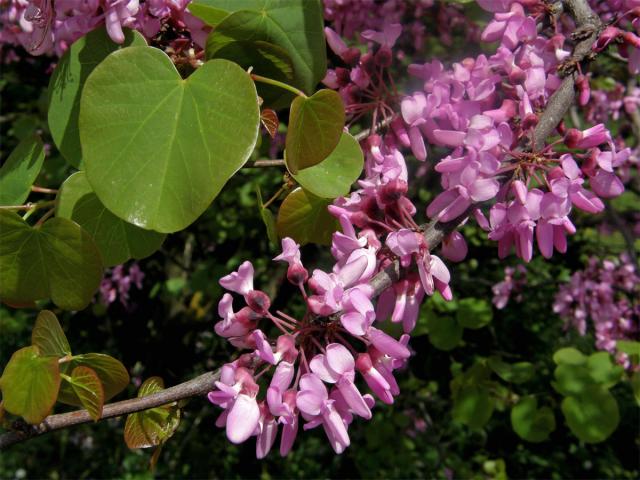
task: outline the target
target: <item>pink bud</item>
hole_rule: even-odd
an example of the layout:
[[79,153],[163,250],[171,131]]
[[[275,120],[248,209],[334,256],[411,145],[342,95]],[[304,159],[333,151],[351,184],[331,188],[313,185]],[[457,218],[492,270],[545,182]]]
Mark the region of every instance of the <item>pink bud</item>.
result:
[[261,291],[257,290],[251,290],[245,297],[247,304],[252,310],[260,315],[266,315],[270,306],[270,299],[267,294]]

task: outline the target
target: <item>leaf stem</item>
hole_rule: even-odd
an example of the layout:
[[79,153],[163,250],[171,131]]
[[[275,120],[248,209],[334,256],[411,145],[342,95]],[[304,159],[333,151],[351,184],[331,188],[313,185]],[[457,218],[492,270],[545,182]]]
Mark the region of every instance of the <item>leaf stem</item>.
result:
[[35,185],[31,187],[31,191],[34,192],[48,194],[54,194],[54,195],[58,193],[58,189],[53,189],[41,187]]
[[285,83],[272,79],[251,73],[250,75],[253,80],[259,82],[275,86],[289,91],[295,94],[304,98],[307,98],[307,95],[303,91]]
[[262,208],[266,208],[272,203],[285,191],[285,187],[283,186],[277,191],[275,195],[270,198],[266,203],[262,205]]

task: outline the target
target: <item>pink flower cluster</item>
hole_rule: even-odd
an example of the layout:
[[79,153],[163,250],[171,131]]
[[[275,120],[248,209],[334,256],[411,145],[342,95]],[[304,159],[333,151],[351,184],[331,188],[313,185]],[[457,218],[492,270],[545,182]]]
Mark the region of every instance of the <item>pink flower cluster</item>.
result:
[[518,265],[515,267],[506,267],[504,270],[504,280],[492,286],[493,298],[492,302],[498,310],[506,307],[512,295],[515,295],[515,301],[519,303],[522,299],[522,294],[524,289],[527,284],[527,268],[523,265]]
[[129,308],[129,293],[132,287],[142,290],[142,282],[145,276],[139,267],[137,263],[132,263],[128,268],[123,265],[118,265],[111,269],[104,275],[99,288],[100,302],[106,306],[108,306],[118,300],[125,308]]
[[640,277],[626,255],[622,255],[619,259],[611,260],[590,259],[586,269],[574,273],[568,283],[561,286],[555,298],[553,311],[562,317],[567,328],[574,328],[582,335],[586,335],[588,328],[588,319],[592,323],[596,341],[596,348],[607,351],[615,355],[618,361],[627,368],[631,366],[627,355],[616,350],[617,340],[637,340],[640,330]]
[[[481,35],[483,40],[500,43],[496,53],[489,57],[467,58],[447,69],[438,61],[410,65],[409,72],[423,81],[423,89],[404,99],[400,105],[406,133],[396,127],[399,138],[408,138],[412,152],[419,161],[427,158],[427,145],[453,149],[452,153],[439,161],[434,168],[441,174],[442,192],[427,207],[427,216],[446,222],[472,211],[477,222],[498,244],[500,258],[505,257],[514,246],[518,256],[528,262],[532,259],[534,236],[542,255],[549,259],[555,249],[564,253],[567,247],[566,236],[576,231],[569,217],[573,207],[594,214],[604,210],[603,198],[615,197],[624,191],[623,184],[613,171],[631,155],[628,148],[617,150],[609,132],[602,123],[584,130],[558,128],[564,138],[536,149],[535,128],[539,121],[539,113],[562,81],[558,72],[571,54],[560,31],[538,34],[538,23],[544,18],[536,1],[526,2],[534,7],[532,16],[527,13],[524,2],[486,0],[478,3],[495,14]],[[476,203],[494,200],[487,219]],[[584,78],[580,103],[585,104],[588,99],[588,81]],[[566,147],[563,154],[555,151],[561,146]]]
[[121,44],[124,40],[123,28],[137,29],[149,40],[157,35],[164,24],[170,25],[184,37],[189,38],[201,46],[204,45],[207,33],[203,23],[185,10],[190,0],[45,0],[2,0],[0,18],[0,45],[20,45],[33,55],[52,54],[61,55],[76,40],[98,26],[104,24],[112,40]]
[[611,0],[599,1],[591,0],[591,5],[594,10],[607,25],[594,46],[594,50],[598,52],[603,50],[610,45],[617,46],[618,53],[628,61],[629,72],[633,75],[640,75],[640,0]]

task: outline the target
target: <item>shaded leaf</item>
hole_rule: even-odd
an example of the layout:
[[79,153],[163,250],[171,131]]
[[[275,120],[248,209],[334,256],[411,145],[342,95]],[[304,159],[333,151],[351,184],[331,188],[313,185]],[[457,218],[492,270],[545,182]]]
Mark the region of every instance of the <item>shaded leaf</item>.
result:
[[37,346],[29,346],[14,352],[5,368],[0,381],[0,389],[2,393],[2,401],[4,409],[12,414],[22,416],[27,423],[38,424],[50,413],[56,400],[60,385],[60,375],[57,357],[47,356],[41,356]]
[[620,420],[618,404],[609,391],[599,386],[589,386],[580,395],[567,397],[562,402],[561,408],[568,426],[575,435],[581,440],[588,443],[598,443],[607,439],[616,429]]
[[587,366],[590,375],[593,380],[605,388],[609,388],[616,384],[621,379],[625,369],[621,365],[615,364],[612,357],[608,352],[602,351],[590,355],[587,361]]
[[31,343],[38,347],[40,354],[46,356],[48,355],[58,357],[63,357],[66,355],[71,355],[71,349],[65,334],[57,318],[53,312],[46,310],[39,312],[33,331],[32,329]]
[[139,259],[145,258],[155,252],[162,244],[167,235],[141,228],[126,222],[113,214],[103,205],[93,191],[84,172],[77,172],[65,180],[57,197],[56,216],[74,221],[86,230],[94,239],[101,252],[106,266],[112,266],[121,264],[132,258]]
[[48,121],[51,134],[58,149],[69,163],[79,169],[81,165],[82,157],[78,124],[81,93],[87,78],[97,65],[113,51],[130,46],[145,46],[146,42],[143,36],[135,30],[123,29],[125,39],[122,45],[117,44],[111,40],[104,27],[99,27],[74,42],[60,59],[50,79],[48,94],[49,98]]
[[488,422],[492,415],[494,408],[494,402],[486,388],[475,386],[461,388],[454,399],[452,415],[455,420],[472,428],[477,429],[481,428]]
[[358,178],[362,172],[364,161],[362,150],[356,140],[349,133],[342,133],[339,143],[329,156],[315,166],[301,170],[294,176],[295,180],[306,190],[319,197],[333,199],[349,194],[352,185]]
[[490,357],[488,360],[489,367],[502,379],[508,382],[517,384],[525,382],[532,378],[535,371],[534,365],[528,362],[518,362],[511,364],[504,362],[498,357]]
[[428,317],[427,326],[429,333],[429,339],[434,346],[440,350],[449,351],[456,347],[461,341],[463,333],[463,329],[453,318],[442,315],[432,315]]
[[232,175],[246,162],[258,138],[259,116],[258,99],[254,84],[247,73],[234,63],[219,59],[207,62],[186,79],[182,79],[168,56],[160,50],[152,47],[130,47],[112,53],[94,70],[86,82],[81,101],[80,133],[87,178],[97,196],[107,209],[126,221],[143,228],[165,233],[181,230],[193,222],[209,205]]
[[490,323],[493,315],[491,305],[487,301],[475,298],[466,298],[458,301],[458,308],[456,316],[456,320],[462,327],[472,329],[478,329],[483,327]]
[[20,216],[13,212],[2,210],[0,214],[0,298],[10,303],[19,304],[49,298],[59,307],[68,310],[81,310],[88,305],[99,286],[103,271],[101,255],[91,236],[75,223],[64,218],[55,218],[47,221],[39,228],[30,227]]
[[318,91],[310,97],[296,97],[291,105],[288,128],[285,143],[286,154],[285,158],[287,167],[294,176],[300,170],[319,164],[335,149],[342,135],[345,118],[345,112],[343,103],[339,94],[332,90],[323,89]]
[[335,218],[329,214],[327,208],[331,201],[319,198],[301,188],[297,188],[288,195],[281,205],[277,219],[277,228],[279,238],[290,237],[300,244],[313,243],[324,245],[330,244],[332,235],[338,228],[338,224]]
[[38,136],[29,136],[22,140],[12,152],[5,163],[0,168],[0,205],[19,205],[23,204],[30,194],[31,188],[37,177],[42,167],[45,158],[44,147],[41,140]]
[[555,418],[553,412],[550,408],[545,406],[538,408],[536,398],[531,396],[521,398],[511,411],[511,424],[516,434],[525,440],[535,443],[541,442],[547,439],[550,433],[554,431],[556,426]]

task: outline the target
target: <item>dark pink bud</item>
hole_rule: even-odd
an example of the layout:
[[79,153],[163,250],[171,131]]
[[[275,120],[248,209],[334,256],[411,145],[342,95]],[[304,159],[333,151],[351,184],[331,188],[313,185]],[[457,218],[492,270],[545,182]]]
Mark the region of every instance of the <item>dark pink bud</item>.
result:
[[349,84],[351,80],[350,79],[350,71],[347,69],[342,67],[338,67],[335,69],[335,73],[337,81],[340,86],[345,86]]
[[576,148],[579,141],[583,138],[582,132],[574,128],[569,128],[565,134],[564,139],[564,143],[570,148]]
[[373,54],[368,52],[361,56],[360,63],[362,68],[365,72],[371,76],[375,73],[376,67],[376,63]]
[[527,130],[533,128],[537,125],[539,120],[538,116],[534,113],[528,113],[524,118],[522,122],[522,126],[523,130]]
[[618,36],[620,32],[619,29],[613,26],[608,26],[600,35],[593,47],[594,51],[600,51],[607,47],[606,46]]
[[287,278],[291,283],[295,285],[299,285],[305,283],[309,277],[308,272],[301,264],[293,264],[288,268],[287,273]]
[[558,124],[557,128],[557,132],[558,130],[559,134],[564,135],[566,131],[566,126],[563,120]]
[[245,297],[245,299],[249,308],[260,315],[266,315],[270,306],[270,299],[267,294],[261,291],[257,290],[251,290]]
[[590,96],[590,88],[589,81],[587,77],[583,75],[579,75],[576,81],[576,85],[579,91],[578,102],[580,106],[584,106],[588,103]]
[[361,53],[359,49],[355,47],[352,47],[343,53],[342,58],[345,62],[346,63],[350,65],[356,65],[358,62],[360,58]]
[[389,67],[392,62],[392,53],[390,48],[386,46],[382,46],[375,54],[375,61],[378,66],[385,67]]

